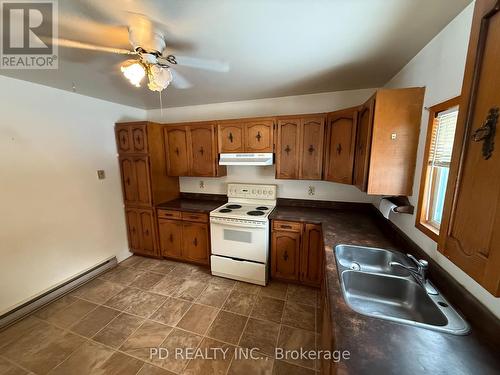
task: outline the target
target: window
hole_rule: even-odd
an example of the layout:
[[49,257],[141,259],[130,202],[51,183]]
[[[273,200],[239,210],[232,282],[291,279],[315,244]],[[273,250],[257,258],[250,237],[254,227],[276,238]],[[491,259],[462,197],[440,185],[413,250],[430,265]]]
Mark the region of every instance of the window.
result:
[[459,99],[458,97],[434,106],[429,109],[429,121],[420,190],[419,202],[418,206],[416,226],[435,241],[438,240],[440,226],[441,222],[451,160],[455,131],[459,108],[458,107]]

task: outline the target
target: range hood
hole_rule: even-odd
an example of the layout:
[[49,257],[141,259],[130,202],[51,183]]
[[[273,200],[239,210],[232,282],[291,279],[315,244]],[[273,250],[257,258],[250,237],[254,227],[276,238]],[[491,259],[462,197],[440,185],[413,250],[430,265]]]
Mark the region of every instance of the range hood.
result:
[[220,153],[219,165],[243,165],[264,166],[273,164],[273,153]]

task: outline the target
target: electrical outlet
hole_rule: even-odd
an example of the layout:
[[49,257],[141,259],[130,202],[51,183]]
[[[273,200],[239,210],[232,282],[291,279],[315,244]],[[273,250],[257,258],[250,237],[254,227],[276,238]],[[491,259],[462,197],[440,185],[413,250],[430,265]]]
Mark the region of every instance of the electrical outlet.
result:
[[200,180],[199,183],[199,187],[202,189],[206,188],[205,187],[204,181],[202,180]]
[[105,179],[105,171],[103,170],[97,170],[97,175],[99,180]]
[[313,196],[315,195],[315,187],[313,186],[309,186],[308,189],[308,195]]

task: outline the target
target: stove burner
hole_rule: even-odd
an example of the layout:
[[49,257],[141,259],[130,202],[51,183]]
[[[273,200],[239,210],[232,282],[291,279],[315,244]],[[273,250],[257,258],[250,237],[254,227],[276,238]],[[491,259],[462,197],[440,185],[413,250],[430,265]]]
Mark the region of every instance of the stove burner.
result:
[[228,205],[224,208],[231,209],[238,209],[242,207],[241,205],[237,204],[230,204]]
[[224,209],[220,209],[219,212],[223,213],[227,213],[232,211],[233,210],[226,208],[222,208]]
[[260,211],[251,211],[247,212],[248,215],[253,216],[261,216],[265,214],[264,212]]
[[256,210],[260,210],[264,211],[269,209],[268,207],[264,206],[260,206],[256,208]]

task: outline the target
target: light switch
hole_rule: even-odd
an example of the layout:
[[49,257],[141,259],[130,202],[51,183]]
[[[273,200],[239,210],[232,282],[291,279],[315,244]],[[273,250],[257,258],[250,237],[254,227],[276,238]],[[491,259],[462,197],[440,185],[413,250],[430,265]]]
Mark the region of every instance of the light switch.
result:
[[102,180],[105,179],[105,171],[103,170],[97,170],[97,173],[98,179]]

